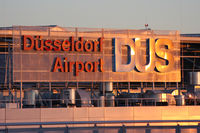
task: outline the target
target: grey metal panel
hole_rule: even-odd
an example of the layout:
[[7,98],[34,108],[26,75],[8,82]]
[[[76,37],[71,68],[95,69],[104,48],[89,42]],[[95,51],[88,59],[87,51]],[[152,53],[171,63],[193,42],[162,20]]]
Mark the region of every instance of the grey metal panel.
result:
[[190,78],[189,76],[190,80],[190,84],[195,85],[199,85],[200,83],[200,72],[189,72]]
[[6,56],[8,55],[4,54],[0,54],[0,63],[1,61],[0,66],[0,83],[4,83],[6,78],[7,81],[8,79],[6,77]]

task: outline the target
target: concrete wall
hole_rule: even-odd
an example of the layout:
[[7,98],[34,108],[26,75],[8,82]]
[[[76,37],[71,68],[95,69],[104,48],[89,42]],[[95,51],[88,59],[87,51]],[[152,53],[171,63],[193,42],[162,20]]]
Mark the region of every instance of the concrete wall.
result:
[[[2,123],[7,122],[39,122],[60,121],[91,121],[122,120],[199,120],[200,118],[200,106],[169,106],[165,107],[101,107],[79,108],[45,108],[23,109],[0,109],[0,122]],[[187,124],[189,123],[185,123],[183,124]]]

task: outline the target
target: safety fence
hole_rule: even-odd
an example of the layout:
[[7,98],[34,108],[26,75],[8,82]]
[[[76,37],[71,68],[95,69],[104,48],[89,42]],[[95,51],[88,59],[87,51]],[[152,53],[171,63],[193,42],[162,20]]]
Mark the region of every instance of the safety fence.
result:
[[94,99],[46,99],[23,99],[21,104],[21,102],[20,99],[14,99],[0,100],[0,108],[45,108],[68,107],[115,107],[134,106],[186,106],[184,105],[195,106],[200,105],[200,99],[194,98],[186,98],[182,97],[172,98],[164,98],[160,97],[154,98],[116,98],[112,97],[108,99],[104,98]]
[[[77,121],[69,122],[71,121],[65,122],[29,122],[7,123],[0,123],[1,128],[0,132],[6,132],[17,133],[21,132],[34,133],[45,133],[49,132],[56,133],[73,133],[77,132],[82,133],[88,132],[86,133],[108,133],[106,132],[113,133],[127,133],[131,132],[144,133],[196,133],[194,132],[200,133],[200,124],[184,125],[181,124],[184,123],[199,123],[200,121],[200,120],[134,120],[136,121],[130,120],[131,121],[125,120],[126,121],[121,120],[123,121]],[[142,124],[140,123],[145,124],[142,126],[125,126],[125,124]],[[177,123],[177,125],[170,125],[170,123]],[[157,125],[156,126],[150,125],[156,123]],[[117,126],[114,124],[118,124]],[[58,126],[62,125],[62,127]],[[83,125],[88,125],[86,126]],[[37,126],[35,127],[32,126]]]

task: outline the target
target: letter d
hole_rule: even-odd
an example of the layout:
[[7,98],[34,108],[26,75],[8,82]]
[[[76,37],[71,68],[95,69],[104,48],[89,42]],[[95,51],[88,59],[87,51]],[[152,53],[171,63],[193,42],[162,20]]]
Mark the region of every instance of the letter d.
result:
[[[119,38],[115,39],[114,37],[113,42],[114,40],[115,52],[115,71],[118,72],[129,72],[133,70],[135,66],[134,55],[135,57],[135,50],[134,52],[135,48],[134,43],[132,39],[124,38],[123,39]],[[127,54],[131,57],[128,58],[130,59],[127,64],[122,64],[122,47],[123,45],[128,46],[130,49],[131,50],[127,52],[131,52]]]
[[[34,38],[32,36],[28,35],[24,35],[23,40],[23,50],[32,50],[34,45]],[[31,44],[27,43],[29,39],[30,43]]]

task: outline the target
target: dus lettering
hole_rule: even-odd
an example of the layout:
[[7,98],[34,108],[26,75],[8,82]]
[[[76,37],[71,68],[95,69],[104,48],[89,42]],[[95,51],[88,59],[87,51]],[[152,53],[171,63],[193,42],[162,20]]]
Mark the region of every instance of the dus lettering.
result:
[[[129,72],[135,69],[140,72],[151,72],[155,70],[159,71],[160,72],[168,72],[173,69],[174,65],[174,60],[172,52],[173,48],[173,44],[171,40],[167,39],[159,39],[155,41],[156,40],[151,38],[145,41],[147,41],[146,53],[150,53],[148,55],[149,58],[146,58],[145,63],[144,62],[144,57],[145,55],[143,54],[144,50],[142,51],[141,48],[141,40],[138,38],[134,38],[136,39],[113,39],[115,46],[115,68],[116,72]],[[122,64],[122,47],[123,45],[127,46],[130,50],[129,56],[129,62],[126,64]]]

